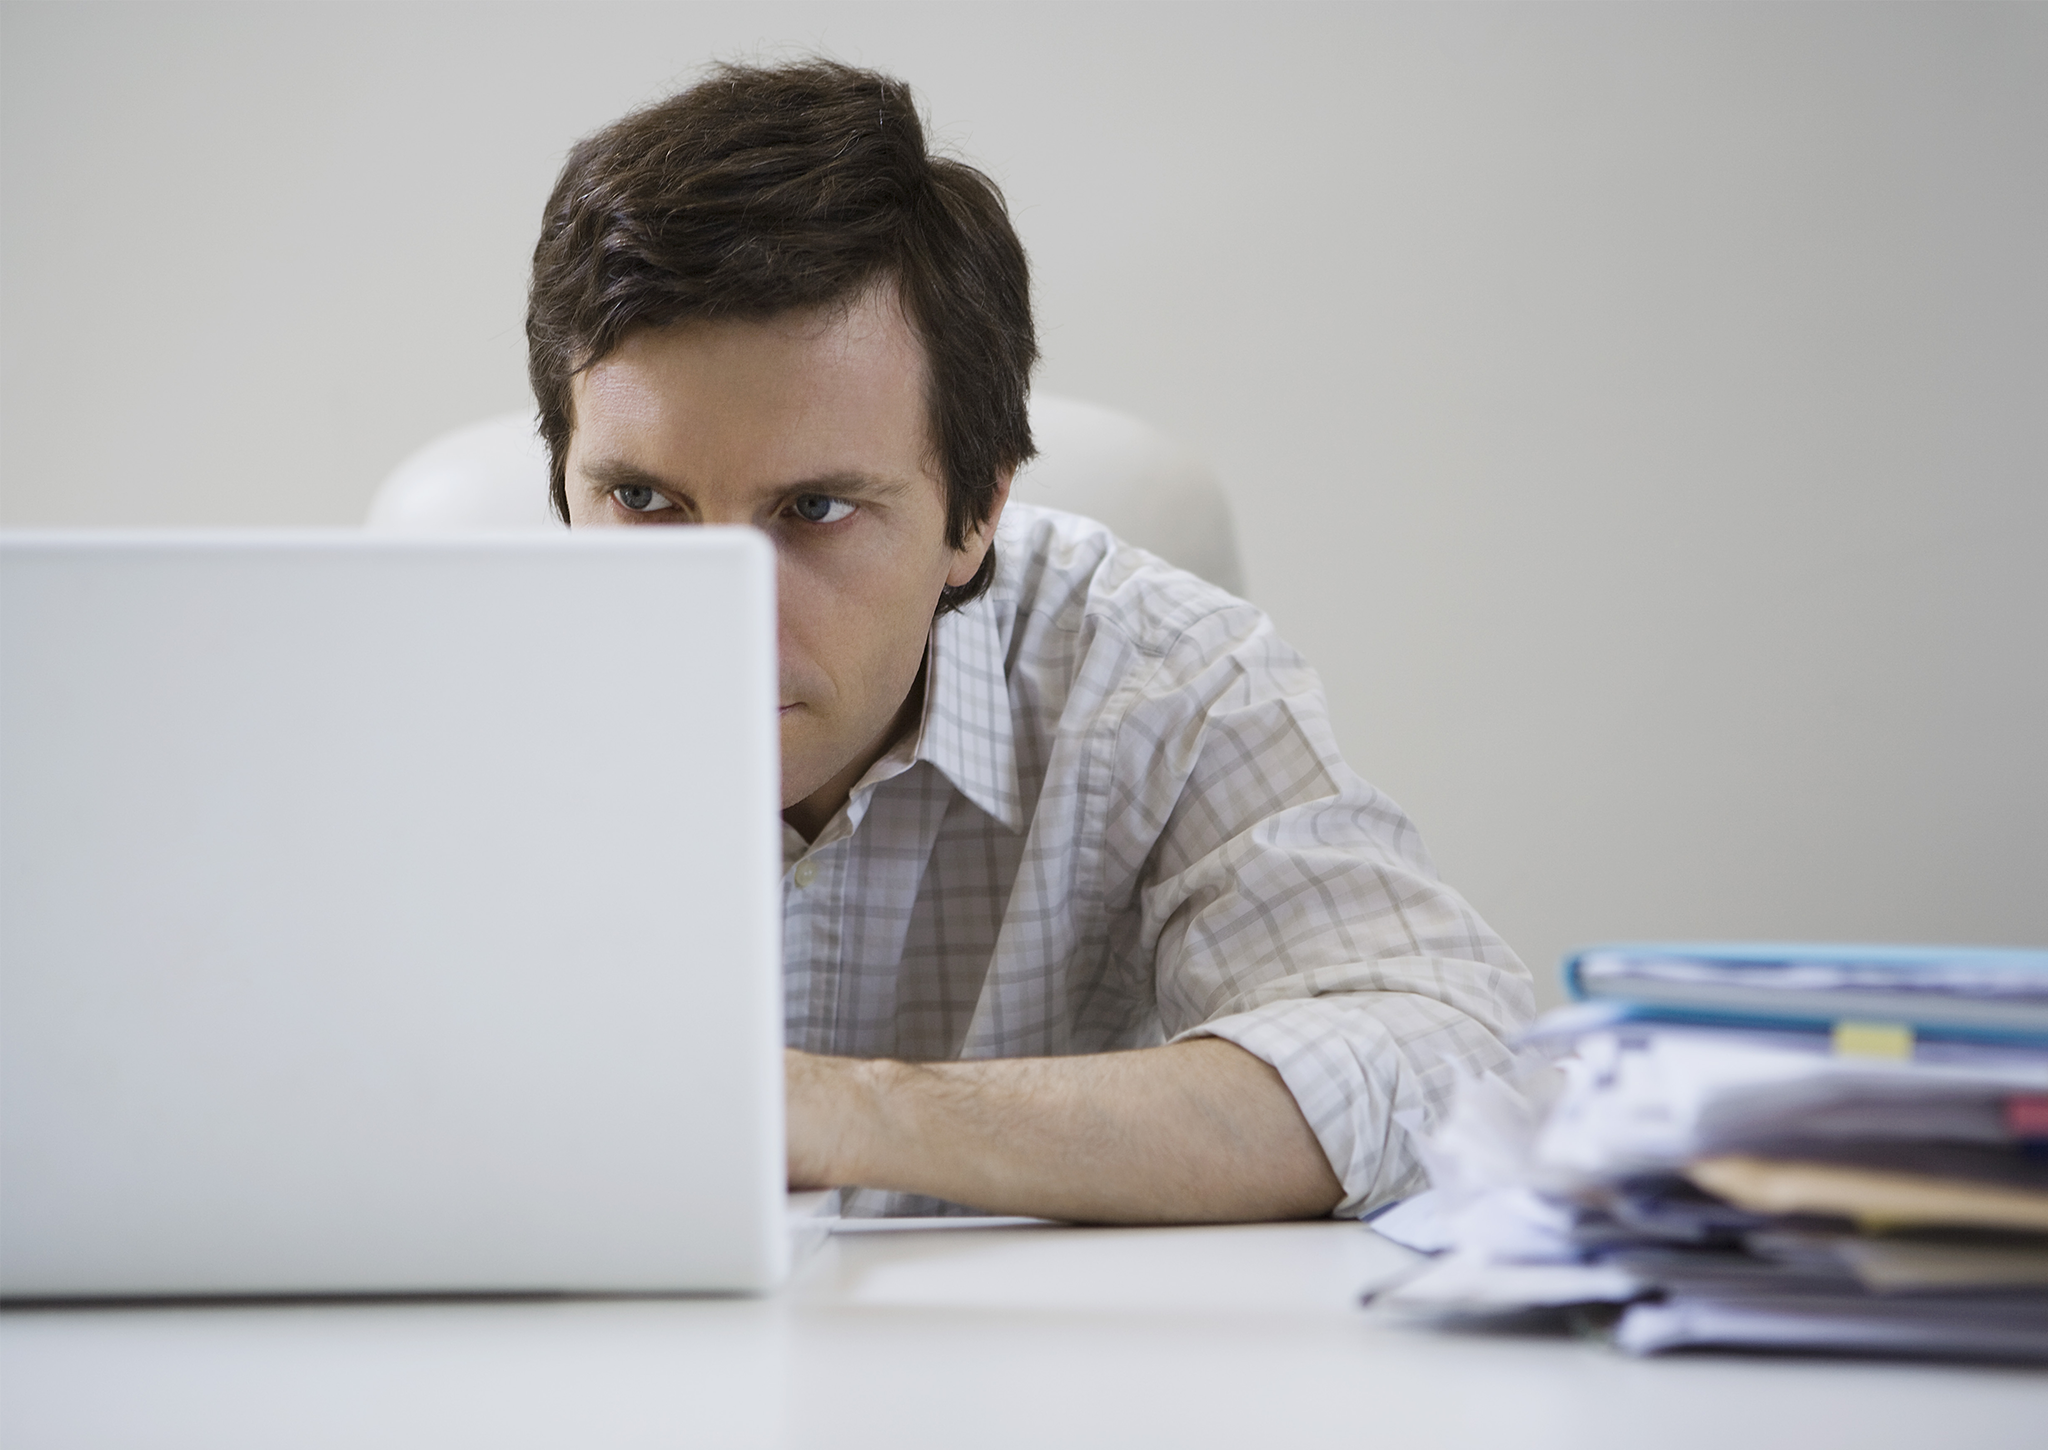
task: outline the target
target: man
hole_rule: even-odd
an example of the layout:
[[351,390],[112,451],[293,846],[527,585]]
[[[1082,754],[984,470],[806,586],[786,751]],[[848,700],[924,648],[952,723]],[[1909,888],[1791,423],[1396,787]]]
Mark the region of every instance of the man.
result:
[[[1526,970],[1463,901],[1437,882],[1410,823],[1338,759],[1317,680],[1253,608],[1075,518],[1009,502],[1014,471],[1033,454],[1025,403],[1035,351],[1025,258],[994,185],[967,166],[929,156],[907,86],[873,73],[820,62],[773,69],[732,68],[579,144],[551,196],[535,257],[528,325],[531,369],[559,513],[575,528],[738,522],[763,528],[778,548],[790,1184],[859,1185],[850,1212],[997,1211],[1096,1221],[1226,1220],[1355,1213],[1415,1185],[1418,1164],[1405,1127],[1437,1112],[1457,1074],[1498,1066],[1532,1005]],[[593,747],[636,751],[651,771],[718,768],[666,754],[656,721]],[[644,634],[656,668],[663,632],[717,621],[593,620]],[[657,863],[622,863],[622,889],[659,890]]]

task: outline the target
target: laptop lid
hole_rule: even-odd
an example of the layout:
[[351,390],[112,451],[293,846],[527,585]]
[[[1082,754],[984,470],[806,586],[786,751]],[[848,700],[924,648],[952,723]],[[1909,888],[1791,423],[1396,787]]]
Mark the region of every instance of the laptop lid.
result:
[[781,1054],[779,859],[773,549],[753,531],[704,529],[403,541],[346,534],[15,536],[0,540],[0,1294],[10,1297],[339,1292],[764,1290],[787,1272]]

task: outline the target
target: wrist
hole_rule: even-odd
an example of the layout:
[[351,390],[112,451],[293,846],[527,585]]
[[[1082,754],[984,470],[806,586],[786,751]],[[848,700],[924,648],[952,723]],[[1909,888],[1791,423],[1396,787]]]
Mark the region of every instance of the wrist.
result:
[[896,1097],[893,1088],[901,1076],[903,1065],[891,1059],[835,1059],[834,1105],[836,1184],[880,1188],[894,1188],[891,1119],[891,1109]]
[[788,1122],[791,1186],[802,1188],[869,1186],[880,1169],[881,1105],[887,1061],[822,1056],[792,1051],[787,1054]]

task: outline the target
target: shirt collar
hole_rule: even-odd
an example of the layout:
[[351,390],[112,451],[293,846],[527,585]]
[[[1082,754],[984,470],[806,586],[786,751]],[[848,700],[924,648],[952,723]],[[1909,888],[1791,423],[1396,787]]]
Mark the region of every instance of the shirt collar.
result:
[[935,620],[928,644],[924,710],[914,757],[934,766],[970,801],[1012,831],[1021,831],[1025,824],[1002,639],[993,602],[985,595]]

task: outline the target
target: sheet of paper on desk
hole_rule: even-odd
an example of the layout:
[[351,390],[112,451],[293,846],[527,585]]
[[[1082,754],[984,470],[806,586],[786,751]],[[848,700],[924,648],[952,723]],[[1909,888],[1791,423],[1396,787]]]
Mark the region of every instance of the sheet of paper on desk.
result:
[[1686,1298],[1668,1302],[1639,1304],[1627,1309],[1614,1328],[1615,1345],[1629,1353],[1651,1354],[1686,1348],[1733,1347],[1976,1358],[2048,1359],[2048,1327],[2036,1312],[1989,1310],[1978,1304],[1955,1310],[1936,1306],[1890,1306],[1876,1314],[1860,1300],[1759,1304]]
[[1444,1210],[1443,1196],[1435,1190],[1426,1190],[1388,1206],[1369,1216],[1365,1221],[1374,1232],[1405,1248],[1426,1254],[1434,1254],[1451,1248],[1456,1241],[1452,1226]]

